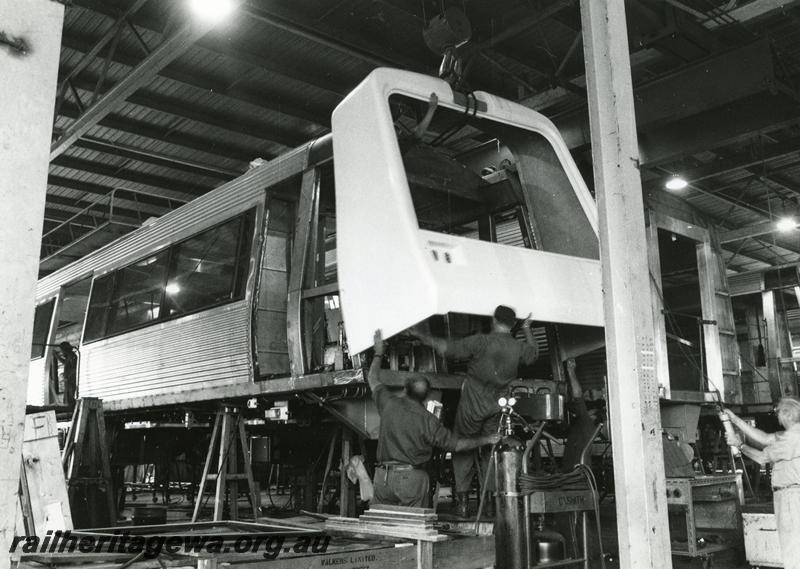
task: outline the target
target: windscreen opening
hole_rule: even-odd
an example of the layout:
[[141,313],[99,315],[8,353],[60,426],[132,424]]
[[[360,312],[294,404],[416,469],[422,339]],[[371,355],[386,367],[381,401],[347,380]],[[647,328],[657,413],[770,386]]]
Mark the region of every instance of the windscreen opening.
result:
[[437,106],[429,125],[425,126],[425,116],[430,114],[429,102],[402,95],[391,95],[389,102],[418,224],[421,229],[506,245],[537,249],[595,259],[599,257],[596,236],[592,230],[568,176],[552,144],[543,134],[480,118],[463,111]]

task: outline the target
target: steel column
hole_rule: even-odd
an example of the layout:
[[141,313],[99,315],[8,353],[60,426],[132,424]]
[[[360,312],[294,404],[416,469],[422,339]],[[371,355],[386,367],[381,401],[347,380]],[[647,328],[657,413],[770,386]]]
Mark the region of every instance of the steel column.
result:
[[0,94],[0,139],[4,142],[0,151],[0,204],[0,263],[4,277],[0,283],[0,452],[4,458],[0,464],[0,563],[0,569],[7,569],[10,564],[9,546],[15,533],[18,511],[18,495],[28,373],[34,309],[34,292],[37,279],[40,244],[45,206],[49,149],[57,85],[61,33],[64,16],[64,5],[50,0],[3,0],[0,4],[2,31],[12,37],[24,37],[29,49],[25,54],[5,46],[0,51],[0,71],[5,87]]
[[616,501],[620,562],[622,569],[669,569],[671,565],[661,427],[656,370],[654,331],[642,199],[624,0],[581,0],[594,174],[599,214],[601,260],[603,276],[606,345],[608,365],[609,409],[612,436],[615,480]]

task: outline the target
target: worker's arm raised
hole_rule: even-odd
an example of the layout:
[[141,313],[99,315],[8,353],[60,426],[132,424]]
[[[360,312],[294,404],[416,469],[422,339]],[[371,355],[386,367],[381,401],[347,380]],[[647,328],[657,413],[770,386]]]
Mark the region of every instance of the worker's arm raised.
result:
[[583,395],[582,387],[576,375],[576,362],[574,358],[569,358],[566,363],[568,377],[570,385],[571,397],[576,400],[578,399],[582,399]]
[[775,434],[767,433],[752,426],[738,416],[729,409],[725,409],[725,413],[727,414],[734,426],[736,426],[745,436],[748,440],[753,442],[762,448],[775,442],[776,438]]
[[448,342],[443,338],[436,337],[416,327],[409,329],[409,333],[424,343],[432,347],[438,353],[443,356],[447,353],[448,346]]
[[388,397],[391,397],[388,389],[381,381],[380,377],[382,372],[381,368],[384,354],[385,347],[382,336],[381,330],[376,330],[374,337],[374,355],[367,377],[368,382],[374,399],[378,408],[379,413],[382,411]]
[[531,328],[532,322],[530,313],[521,326],[526,342],[526,346],[522,353],[522,362],[529,365],[533,364],[538,359],[539,353],[538,343],[536,341]]

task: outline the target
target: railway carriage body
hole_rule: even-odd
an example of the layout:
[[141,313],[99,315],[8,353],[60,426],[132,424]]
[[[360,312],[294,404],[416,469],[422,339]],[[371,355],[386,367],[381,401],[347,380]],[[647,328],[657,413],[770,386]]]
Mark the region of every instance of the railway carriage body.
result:
[[[54,345],[67,340],[79,348],[79,395],[102,398],[108,409],[122,411],[360,384],[364,379],[357,354],[368,348],[372,330],[382,327],[389,336],[436,315],[453,314],[444,332],[467,332],[470,318],[487,316],[495,304],[506,303],[542,322],[595,327],[602,324],[595,204],[557,131],[547,119],[531,110],[481,92],[462,96],[440,80],[407,72],[377,69],[334,111],[332,132],[264,164],[39,280],[28,401],[33,405],[56,403],[60,396]],[[393,367],[399,374],[414,369],[435,372],[445,387],[452,378],[435,358],[398,347]]]

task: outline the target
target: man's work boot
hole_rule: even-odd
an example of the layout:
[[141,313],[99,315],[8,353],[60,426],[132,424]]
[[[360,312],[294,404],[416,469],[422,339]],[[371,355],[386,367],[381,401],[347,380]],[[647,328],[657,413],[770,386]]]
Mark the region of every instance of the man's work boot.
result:
[[456,496],[456,515],[461,518],[468,518],[469,514],[469,509],[468,505],[469,497],[469,492],[459,492]]

